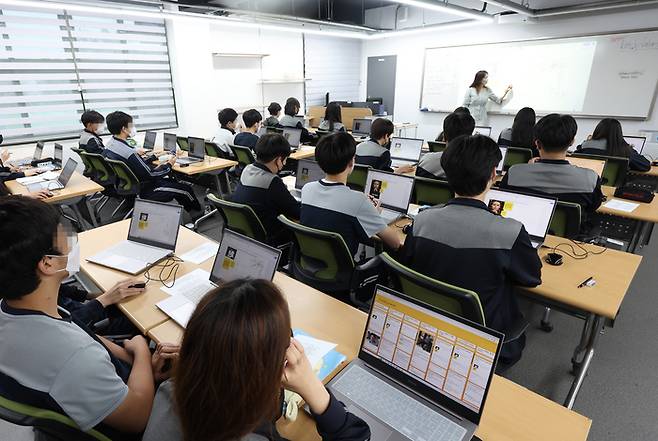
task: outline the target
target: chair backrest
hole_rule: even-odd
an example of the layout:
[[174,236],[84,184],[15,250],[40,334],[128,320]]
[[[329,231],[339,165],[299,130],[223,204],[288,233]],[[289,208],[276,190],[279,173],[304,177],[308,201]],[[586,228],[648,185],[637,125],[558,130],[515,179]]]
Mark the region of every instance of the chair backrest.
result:
[[479,297],[475,292],[439,281],[419,273],[401,264],[386,253],[382,253],[378,257],[383,263],[394,286],[393,288],[398,290],[409,296],[433,306],[457,315],[482,325],[486,325],[483,309]]
[[223,151],[213,142],[205,141],[205,152],[207,156],[211,156],[211,157],[228,159],[228,155]]
[[446,149],[447,145],[445,142],[432,141],[428,141],[428,145],[430,153],[431,152],[442,152]]
[[116,175],[112,169],[101,154],[83,153],[84,155],[90,163],[93,169],[94,176],[93,180],[100,185],[106,187],[113,186],[116,181]]
[[412,197],[412,203],[419,205],[432,205],[432,206],[445,203],[454,197],[454,193],[450,187],[447,181],[432,179],[429,178],[415,177]]
[[83,149],[77,148],[71,148],[71,150],[77,154],[81,159],[85,167],[83,174],[84,176],[89,178],[93,180],[94,178],[94,171],[93,167],[89,161],[88,156],[87,158],[86,153]]
[[177,136],[177,143],[181,150],[190,152],[189,151],[190,149],[188,139],[185,137]]
[[140,182],[138,179],[130,169],[124,162],[107,158],[104,159],[114,173],[117,179],[115,186],[117,194],[127,196],[139,195],[141,188]]
[[283,128],[277,127],[267,127],[266,130],[267,133],[273,133],[282,134],[283,132]]
[[264,243],[267,243],[267,233],[262,223],[256,214],[250,206],[221,199],[211,193],[207,195],[208,200],[221,212],[227,224],[227,228],[231,230],[249,237]]
[[622,157],[615,157],[602,155],[598,155],[579,153],[575,153],[570,156],[576,157],[593,159],[606,160],[606,164],[603,171],[602,178],[602,184],[615,187],[621,186],[624,184],[629,167],[629,159]]
[[66,416],[57,412],[36,407],[16,402],[2,396],[0,396],[0,419],[17,425],[34,427],[38,431],[44,433],[49,434],[58,439],[74,441],[112,441],[108,437],[94,429],[87,432],[81,431],[73,420]]
[[361,192],[365,190],[367,179],[368,172],[370,168],[369,166],[360,164],[355,164],[354,168],[352,172],[348,177],[347,182],[348,187],[354,190]]
[[236,158],[240,165],[244,167],[255,162],[255,158],[250,148],[243,146],[233,145],[229,145],[229,146],[233,152]]
[[579,204],[562,201],[558,201],[549,226],[549,233],[554,235],[571,239],[575,238],[579,234],[581,222],[581,207]]
[[339,274],[346,272],[353,273],[355,266],[354,261],[344,240],[340,234],[307,227],[288,219],[283,215],[279,215],[278,220],[291,230],[295,238],[296,250],[293,257],[293,263],[304,272],[307,277],[323,282],[333,281],[339,278]]
[[504,159],[503,168],[504,170],[508,170],[512,166],[518,164],[524,163],[528,163],[532,158],[533,154],[531,149],[515,147],[507,147],[507,152]]

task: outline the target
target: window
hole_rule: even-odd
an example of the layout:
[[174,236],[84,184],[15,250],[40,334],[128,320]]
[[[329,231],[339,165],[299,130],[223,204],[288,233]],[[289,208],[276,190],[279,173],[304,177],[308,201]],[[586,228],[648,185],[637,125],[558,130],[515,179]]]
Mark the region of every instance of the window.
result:
[[116,110],[122,110],[132,115],[139,130],[175,127],[177,123],[164,20],[153,19],[121,19],[64,11],[50,11],[13,7],[0,9],[0,131],[7,142],[14,143],[76,136],[81,128],[79,117],[84,110],[93,109],[105,115]]

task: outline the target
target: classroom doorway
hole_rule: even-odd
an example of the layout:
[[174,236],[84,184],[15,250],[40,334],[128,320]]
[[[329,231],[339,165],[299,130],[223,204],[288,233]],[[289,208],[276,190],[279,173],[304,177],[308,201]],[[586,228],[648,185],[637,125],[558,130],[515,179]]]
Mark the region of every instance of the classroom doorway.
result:
[[368,57],[367,78],[367,97],[378,97],[383,98],[383,102],[389,115],[394,115],[394,110],[396,71],[396,58],[395,54],[390,56],[382,56]]

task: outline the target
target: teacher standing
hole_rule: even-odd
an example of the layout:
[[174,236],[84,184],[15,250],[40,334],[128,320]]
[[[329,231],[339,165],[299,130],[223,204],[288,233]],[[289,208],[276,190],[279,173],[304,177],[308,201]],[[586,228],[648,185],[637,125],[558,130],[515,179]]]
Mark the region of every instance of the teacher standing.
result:
[[473,83],[469,87],[464,99],[463,106],[468,108],[476,123],[476,126],[489,126],[489,122],[487,110],[487,105],[489,100],[496,102],[497,104],[504,105],[512,98],[512,85],[508,86],[502,97],[499,98],[492,90],[487,87],[488,75],[488,71],[478,71],[475,76]]

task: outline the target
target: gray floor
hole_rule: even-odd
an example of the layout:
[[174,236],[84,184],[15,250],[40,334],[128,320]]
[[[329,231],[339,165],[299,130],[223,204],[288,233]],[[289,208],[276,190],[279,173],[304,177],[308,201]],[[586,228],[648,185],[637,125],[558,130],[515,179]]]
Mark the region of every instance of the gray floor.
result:
[[[607,329],[600,339],[589,374],[584,383],[573,410],[594,420],[588,440],[593,441],[658,440],[658,425],[656,421],[656,398],[658,394],[658,378],[654,367],[658,362],[656,339],[658,332],[658,298],[654,298],[654,288],[657,278],[653,272],[658,266],[658,240],[655,236],[652,242],[642,250],[643,261],[623,304],[621,312],[614,328]],[[569,389],[573,377],[569,371],[571,354],[578,340],[583,321],[555,312],[551,318],[555,328],[550,335],[532,326],[528,333],[528,343],[521,361],[506,373],[506,377],[552,400],[562,403]],[[31,430],[0,422],[0,441],[26,441],[32,439]],[[201,226],[200,232],[215,239],[219,238],[220,223],[215,220],[210,220]],[[535,305],[525,304],[526,312],[531,319],[532,325],[537,325],[543,309]]]

